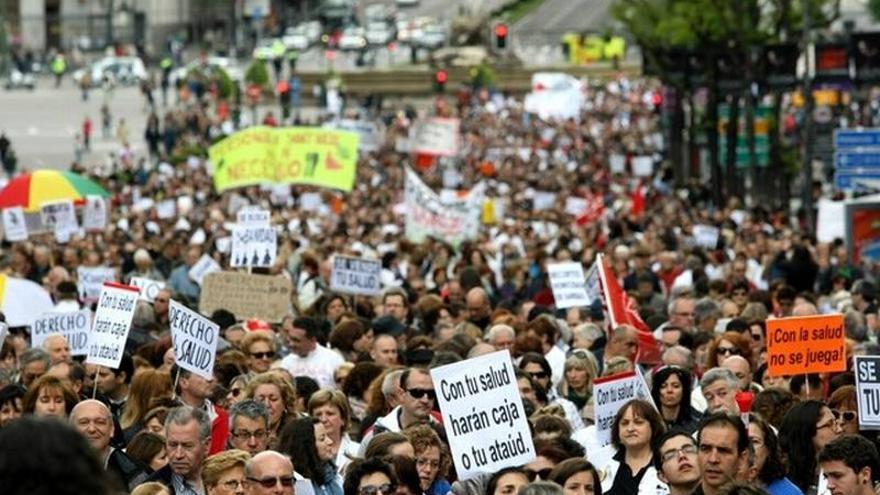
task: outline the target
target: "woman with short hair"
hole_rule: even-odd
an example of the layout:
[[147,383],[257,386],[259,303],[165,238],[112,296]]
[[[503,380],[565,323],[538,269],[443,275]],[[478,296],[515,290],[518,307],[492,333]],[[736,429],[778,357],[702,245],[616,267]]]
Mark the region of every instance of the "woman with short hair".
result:
[[446,495],[451,489],[450,483],[445,479],[450,465],[450,456],[447,448],[435,430],[429,425],[422,424],[409,427],[402,432],[408,438],[413,447],[415,455],[415,463],[419,478],[422,492],[428,495]]
[[66,419],[78,401],[76,394],[58,377],[51,375],[43,375],[31,384],[24,396],[22,401],[23,413],[38,416],[51,416]]
[[246,479],[246,465],[251,457],[246,451],[234,449],[218,453],[205,459],[202,467],[201,474],[207,495],[244,495],[245,491],[244,486]]
[[337,449],[334,462],[340,471],[356,456],[361,445],[351,439],[348,433],[351,413],[347,398],[343,393],[337,390],[320,390],[311,396],[307,405],[308,414],[322,423]]

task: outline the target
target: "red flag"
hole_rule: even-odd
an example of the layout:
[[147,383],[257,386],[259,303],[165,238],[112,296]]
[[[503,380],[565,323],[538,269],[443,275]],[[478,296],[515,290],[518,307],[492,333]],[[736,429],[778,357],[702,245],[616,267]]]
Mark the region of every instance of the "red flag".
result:
[[628,297],[618,282],[614,273],[602,255],[599,254],[601,282],[605,301],[612,328],[625,324],[632,326],[637,330],[639,338],[636,363],[655,364],[661,362],[661,349],[652,332],[638,314],[636,302]]
[[631,214],[635,217],[637,217],[644,213],[645,207],[645,193],[643,185],[641,180],[638,185],[635,189],[631,194],[631,199],[632,203],[631,210]]
[[587,207],[576,219],[576,224],[579,226],[583,226],[594,223],[602,219],[605,210],[604,199],[602,195],[588,192],[585,196],[587,200]]

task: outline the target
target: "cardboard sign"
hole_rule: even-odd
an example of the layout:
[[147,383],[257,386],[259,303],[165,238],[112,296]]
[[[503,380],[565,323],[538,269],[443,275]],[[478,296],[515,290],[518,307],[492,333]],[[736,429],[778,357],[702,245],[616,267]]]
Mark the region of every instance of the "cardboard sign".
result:
[[233,228],[232,235],[230,262],[231,267],[269,267],[274,264],[277,254],[277,231],[272,227],[267,225],[261,226],[240,225]]
[[867,430],[880,430],[880,356],[855,356],[854,364],[857,393],[859,428]]
[[154,302],[155,297],[161,289],[162,290],[165,286],[165,282],[152,280],[150,279],[138,277],[132,277],[129,284],[140,289],[140,299],[145,300],[151,303]]
[[49,335],[56,334],[61,334],[66,338],[73,356],[87,355],[89,334],[91,327],[91,313],[89,310],[59,313],[47,313],[36,319],[31,327],[31,347],[41,348]]
[[582,265],[577,262],[568,262],[564,263],[548,264],[547,268],[556,308],[560,309],[583,306],[589,306],[592,301],[586,291],[586,281]]
[[116,275],[114,269],[109,267],[89,267],[79,266],[77,269],[77,283],[80,297],[84,303],[90,303],[98,300],[105,282],[110,282],[115,281]]
[[601,447],[607,445],[611,442],[611,432],[615,416],[620,408],[626,403],[634,399],[639,399],[653,404],[649,388],[640,374],[632,371],[593,379],[593,391],[596,433],[596,439]]
[[83,228],[88,231],[90,230],[99,231],[104,230],[108,221],[107,209],[105,199],[99,196],[87,196],[83,211]]
[[414,126],[411,138],[411,152],[437,156],[454,156],[458,153],[459,145],[459,119],[433,118],[426,121],[419,122]]
[[771,319],[767,320],[768,363],[770,376],[778,376],[842,371],[846,371],[845,336],[842,314],[828,315]]
[[88,342],[88,352],[85,362],[115,369],[119,366],[124,350],[140,291],[135,287],[112,283],[105,283],[102,288]]
[[720,233],[720,231],[717,227],[706,225],[693,225],[693,232],[696,244],[701,247],[707,249],[712,250],[716,249]]
[[380,260],[374,260],[341,256],[334,256],[331,280],[331,291],[364,295],[378,295],[381,291],[380,273],[382,268]]
[[169,306],[169,323],[176,362],[180,367],[207,379],[212,379],[217,345],[219,338],[219,325],[191,310],[172,299]]
[[268,210],[252,208],[241,208],[237,214],[237,224],[240,226],[268,226],[270,223],[271,214]]
[[257,318],[270,322],[280,322],[285,316],[290,314],[292,286],[290,280],[282,276],[259,275],[235,272],[221,272],[208,275],[204,278],[199,304],[199,313],[210,314],[217,309],[228,309],[240,319]]
[[188,274],[191,279],[201,286],[203,284],[203,280],[205,276],[211,273],[218,272],[222,270],[218,263],[213,258],[206,254],[203,254],[196,264],[189,270]]
[[510,354],[505,350],[430,370],[455,466],[460,479],[468,479],[480,473],[493,473],[505,467],[523,465],[535,459],[535,452],[521,397],[518,390],[515,373]]
[[27,240],[28,236],[28,232],[23,209],[19,206],[2,210],[3,226],[6,241],[14,242]]
[[60,202],[43,204],[41,207],[41,219],[43,228],[51,232],[60,232],[64,234],[77,231],[79,228],[77,221],[73,203],[72,201],[64,201]]

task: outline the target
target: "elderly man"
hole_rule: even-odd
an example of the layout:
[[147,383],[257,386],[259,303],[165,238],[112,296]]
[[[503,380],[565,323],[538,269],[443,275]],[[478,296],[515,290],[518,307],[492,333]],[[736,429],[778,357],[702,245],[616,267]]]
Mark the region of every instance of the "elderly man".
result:
[[[722,368],[729,369],[735,376],[738,382],[738,391],[747,391],[751,390],[753,386],[752,381],[752,373],[751,366],[748,360],[740,356],[731,356],[723,360],[721,366]],[[759,392],[761,390],[755,390],[755,392]]]
[[43,348],[49,355],[51,364],[55,364],[61,362],[65,362],[71,359],[71,352],[69,344],[65,336],[60,333],[53,333],[46,337],[43,343]]
[[713,368],[706,372],[700,381],[701,390],[707,404],[707,413],[716,413],[723,412],[738,415],[740,412],[735,400],[735,395],[739,387],[739,383],[733,372],[725,368]]
[[38,348],[31,348],[25,350],[19,358],[20,376],[21,385],[27,388],[33,382],[47,372],[50,366],[50,358],[47,352]]
[[245,469],[247,495],[293,495],[295,491],[294,487],[295,481],[293,464],[289,457],[274,451],[266,451],[256,455],[249,460]]
[[508,325],[502,324],[497,324],[491,326],[486,336],[486,342],[494,347],[497,351],[508,349],[512,349],[516,335],[514,329]]
[[624,324],[617,327],[612,330],[610,339],[604,349],[604,356],[597,356],[600,367],[600,375],[605,368],[605,363],[615,357],[621,356],[626,358],[634,364],[638,349],[638,332],[634,327]]
[[127,492],[147,479],[147,474],[136,461],[132,459],[123,451],[109,446],[114,433],[114,424],[111,411],[108,407],[99,401],[90,399],[78,403],[70,413],[70,422],[86,439],[97,455],[106,470]]
[[490,318],[492,309],[488,295],[482,287],[474,287],[468,291],[465,298],[468,315],[468,321],[474,324],[483,332],[490,323]]
[[228,413],[222,408],[212,403],[210,399],[213,393],[214,385],[213,377],[210,381],[175,364],[171,371],[171,376],[179,376],[176,393],[181,404],[199,409],[206,413],[212,425],[210,434],[211,438],[209,454],[214,454],[221,451],[225,448],[229,435],[229,426]]
[[230,423],[230,430],[229,445],[233,448],[243,450],[253,456],[268,449],[269,433],[268,427],[270,419],[269,409],[263,403],[250,399],[246,399],[235,404],[229,411]]
[[165,439],[168,464],[164,467],[150,476],[147,481],[157,481],[168,487],[172,495],[201,495],[206,493],[201,476],[201,468],[210,448],[211,434],[211,423],[206,413],[199,409],[186,406],[181,406],[170,410],[165,422]]

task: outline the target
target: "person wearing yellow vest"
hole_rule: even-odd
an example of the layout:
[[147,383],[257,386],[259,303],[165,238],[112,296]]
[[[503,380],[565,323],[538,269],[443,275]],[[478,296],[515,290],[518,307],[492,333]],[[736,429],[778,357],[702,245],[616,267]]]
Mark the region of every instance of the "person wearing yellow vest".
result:
[[62,78],[66,70],[66,62],[63,55],[61,53],[57,53],[50,63],[50,69],[55,76],[56,80],[55,88],[60,86]]

